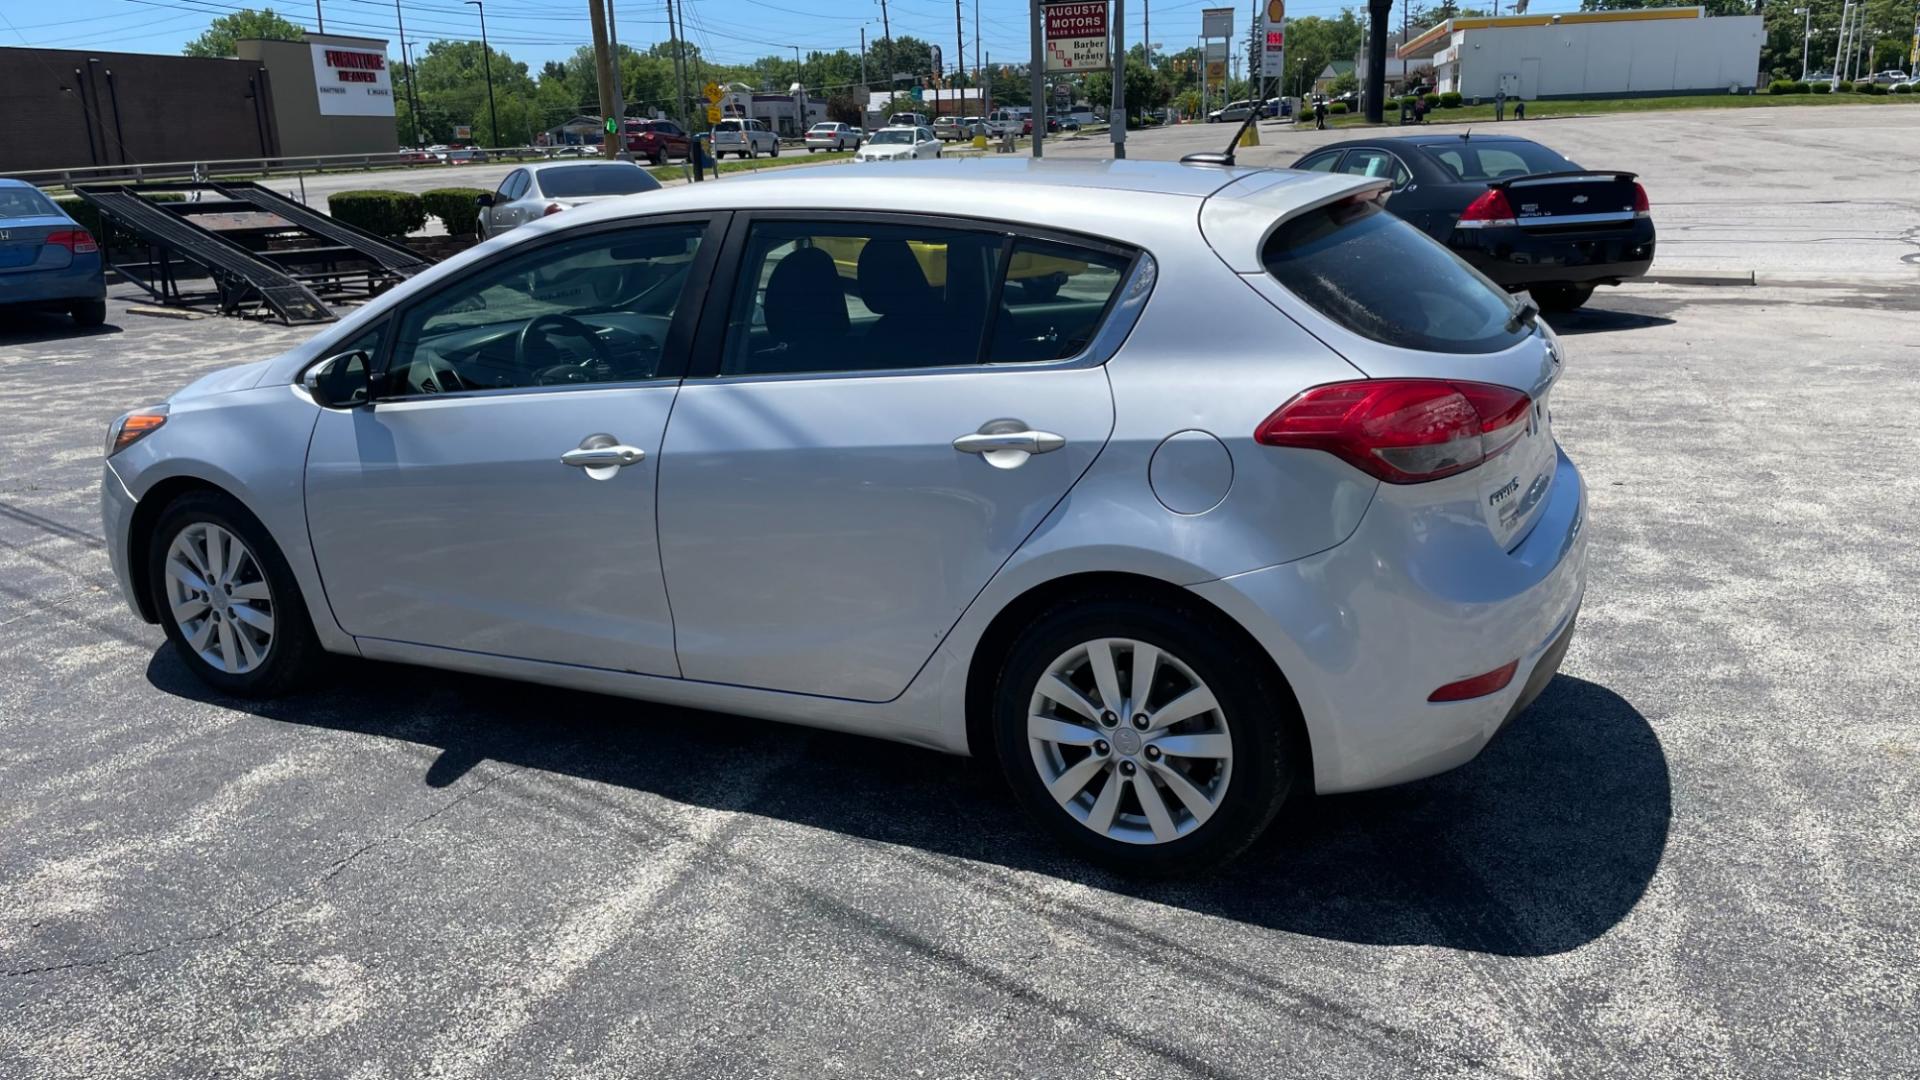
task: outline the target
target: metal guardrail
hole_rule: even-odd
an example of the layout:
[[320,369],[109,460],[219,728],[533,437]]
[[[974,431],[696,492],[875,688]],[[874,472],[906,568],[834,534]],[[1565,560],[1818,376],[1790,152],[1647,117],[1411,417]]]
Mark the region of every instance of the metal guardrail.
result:
[[[1,172],[0,177],[23,180],[41,187],[71,187],[76,184],[109,181],[141,181],[200,177],[222,178],[395,168],[431,169],[445,167],[445,162],[411,162],[406,159],[419,151],[399,151],[387,153],[293,156],[131,164]],[[489,161],[544,159],[554,147],[510,147],[506,148],[482,148]]]

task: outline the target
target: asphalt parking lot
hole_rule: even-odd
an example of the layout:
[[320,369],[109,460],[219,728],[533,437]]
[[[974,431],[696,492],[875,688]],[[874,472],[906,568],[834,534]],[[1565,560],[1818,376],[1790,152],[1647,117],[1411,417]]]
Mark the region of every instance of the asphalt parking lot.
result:
[[[0,1076],[416,1076],[1888,1077],[1920,1075],[1920,674],[1920,483],[1919,270],[1875,238],[1843,272],[1816,260],[1759,288],[1630,285],[1557,322],[1570,358],[1554,398],[1555,429],[1591,485],[1592,584],[1562,676],[1479,760],[1443,777],[1377,793],[1302,800],[1251,856],[1211,879],[1146,885],[1088,869],[1049,848],[992,774],[956,758],[834,734],[424,670],[340,661],[325,690],[263,705],[215,697],[123,605],[106,563],[95,494],[105,423],[209,370],[278,351],[310,330],[130,315],[120,288],[98,333],[38,318],[0,322]],[[1774,134],[1802,141],[1767,165],[1755,132],[1579,122],[1530,124],[1528,135],[1687,148],[1698,164],[1606,160],[1652,177],[1664,253],[1705,224],[1744,235],[1755,260],[1824,248],[1782,227],[1777,202],[1801,198],[1864,237],[1920,237],[1920,202],[1889,179],[1820,188],[1836,168],[1807,145],[1848,145],[1843,119]],[[1722,192],[1683,179],[1714,160],[1741,163]]]

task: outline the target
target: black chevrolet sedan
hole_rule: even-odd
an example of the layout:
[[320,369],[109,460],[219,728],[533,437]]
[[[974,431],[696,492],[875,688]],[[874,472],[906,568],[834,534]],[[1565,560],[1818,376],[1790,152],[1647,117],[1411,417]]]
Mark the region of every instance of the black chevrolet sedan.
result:
[[1294,163],[1296,169],[1393,178],[1387,209],[1448,246],[1487,277],[1510,291],[1527,290],[1544,311],[1567,311],[1583,305],[1598,284],[1614,285],[1646,273],[1654,256],[1655,232],[1645,192],[1632,173],[1585,169],[1552,150],[1523,138],[1466,134],[1356,139],[1316,150]]

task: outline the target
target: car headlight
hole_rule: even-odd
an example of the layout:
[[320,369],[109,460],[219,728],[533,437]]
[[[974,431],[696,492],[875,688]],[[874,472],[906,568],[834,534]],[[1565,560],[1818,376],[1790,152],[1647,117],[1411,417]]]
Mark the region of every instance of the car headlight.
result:
[[104,451],[105,456],[110,457],[132,445],[158,429],[166,423],[170,407],[164,403],[123,414],[110,424]]

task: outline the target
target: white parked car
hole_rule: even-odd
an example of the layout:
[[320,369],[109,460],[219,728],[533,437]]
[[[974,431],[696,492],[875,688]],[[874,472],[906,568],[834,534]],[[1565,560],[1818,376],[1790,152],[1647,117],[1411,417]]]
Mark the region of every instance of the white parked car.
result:
[[876,133],[853,155],[856,162],[880,161],[893,161],[941,157],[941,142],[928,127],[889,127]]
[[643,167],[631,161],[561,161],[529,164],[511,172],[494,192],[478,196],[480,211],[476,229],[483,240],[525,223],[578,206],[627,195],[660,190],[662,185]]
[[726,118],[714,126],[712,134],[712,151],[716,159],[732,152],[743,158],[762,155],[778,157],[780,150],[778,137],[760,119]]
[[835,151],[858,148],[861,142],[861,136],[856,129],[843,123],[833,122],[822,122],[815,125],[807,131],[804,142],[809,152],[820,150]]
[[892,127],[931,127],[932,125],[929,119],[925,114],[913,113],[896,113],[889,120],[887,126]]

